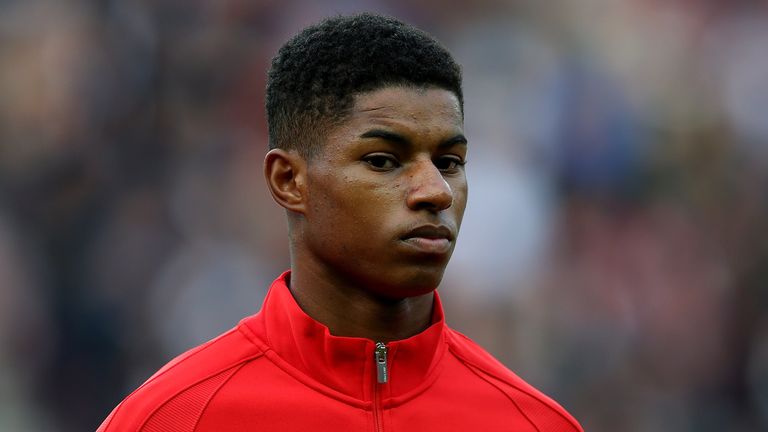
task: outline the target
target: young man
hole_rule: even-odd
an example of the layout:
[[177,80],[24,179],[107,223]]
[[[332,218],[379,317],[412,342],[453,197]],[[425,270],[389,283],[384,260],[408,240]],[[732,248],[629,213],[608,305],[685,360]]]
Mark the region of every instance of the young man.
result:
[[463,134],[463,106],[460,69],[448,52],[427,34],[391,18],[367,14],[328,19],[301,32],[282,47],[272,64],[267,87],[267,109],[271,147],[263,167],[272,197],[287,211],[292,267],[274,282],[259,313],[243,320],[236,328],[172,361],[120,404],[103,423],[99,431],[390,431],[582,431],[577,422],[562,408],[513,374],[470,340],[447,327],[436,291],[456,241],[467,197],[465,170],[467,141]]

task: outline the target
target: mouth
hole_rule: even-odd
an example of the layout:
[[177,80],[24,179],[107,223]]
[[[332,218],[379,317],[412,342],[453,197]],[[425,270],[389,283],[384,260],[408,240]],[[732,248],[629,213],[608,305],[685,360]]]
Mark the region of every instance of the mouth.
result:
[[416,228],[405,234],[401,239],[404,243],[422,253],[431,254],[437,254],[441,255],[450,252],[454,237],[453,231],[447,227],[442,225],[438,226],[434,225],[424,225]]

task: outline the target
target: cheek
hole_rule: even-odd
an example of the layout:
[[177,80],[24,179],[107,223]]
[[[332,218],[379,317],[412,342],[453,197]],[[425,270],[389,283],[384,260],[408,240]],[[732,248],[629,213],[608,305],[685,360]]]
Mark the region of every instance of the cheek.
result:
[[340,268],[347,268],[350,272],[361,271],[374,263],[381,263],[384,257],[382,248],[388,246],[398,231],[395,228],[397,219],[394,207],[394,194],[388,193],[382,186],[362,181],[341,181],[342,175],[339,181],[320,185],[313,190],[310,206],[311,211],[307,216],[308,241],[315,254],[324,261]]
[[395,194],[387,190],[380,185],[370,181],[352,180],[351,176],[342,175],[330,181],[317,182],[310,192],[310,224],[317,226],[324,232],[346,238],[352,236],[371,236],[376,234],[376,230],[371,227],[382,227],[387,221],[387,215],[391,213]]
[[452,185],[453,197],[453,203],[452,208],[456,217],[456,223],[460,226],[466,206],[468,197],[468,188],[465,181],[456,185]]

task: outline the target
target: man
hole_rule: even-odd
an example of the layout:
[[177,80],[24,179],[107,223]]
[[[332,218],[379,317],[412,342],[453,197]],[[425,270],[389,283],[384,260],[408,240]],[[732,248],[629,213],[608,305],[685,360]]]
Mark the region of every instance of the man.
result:
[[259,313],[240,322],[236,328],[170,362],[118,406],[102,425],[99,431],[336,431],[340,430],[445,431],[489,430],[570,432],[582,429],[562,408],[517,377],[471,341],[446,326],[436,290],[454,247],[468,194],[464,168],[468,143],[463,134],[463,105],[460,69],[448,52],[427,34],[391,18],[365,14],[332,18],[304,30],[280,48],[269,73],[266,100],[271,149],[265,158],[264,172],[273,199],[287,211],[292,267],[274,282]]

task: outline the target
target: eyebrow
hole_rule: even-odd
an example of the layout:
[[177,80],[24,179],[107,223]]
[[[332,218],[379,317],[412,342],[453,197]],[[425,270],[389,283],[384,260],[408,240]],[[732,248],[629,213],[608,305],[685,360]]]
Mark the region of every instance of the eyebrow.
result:
[[[397,133],[382,129],[372,129],[360,135],[360,138],[366,139],[379,139],[388,141],[399,146],[408,146],[412,143],[405,137]],[[463,134],[458,134],[450,138],[441,142],[438,146],[438,148],[445,148],[457,145],[467,145],[468,142],[466,138]]]

